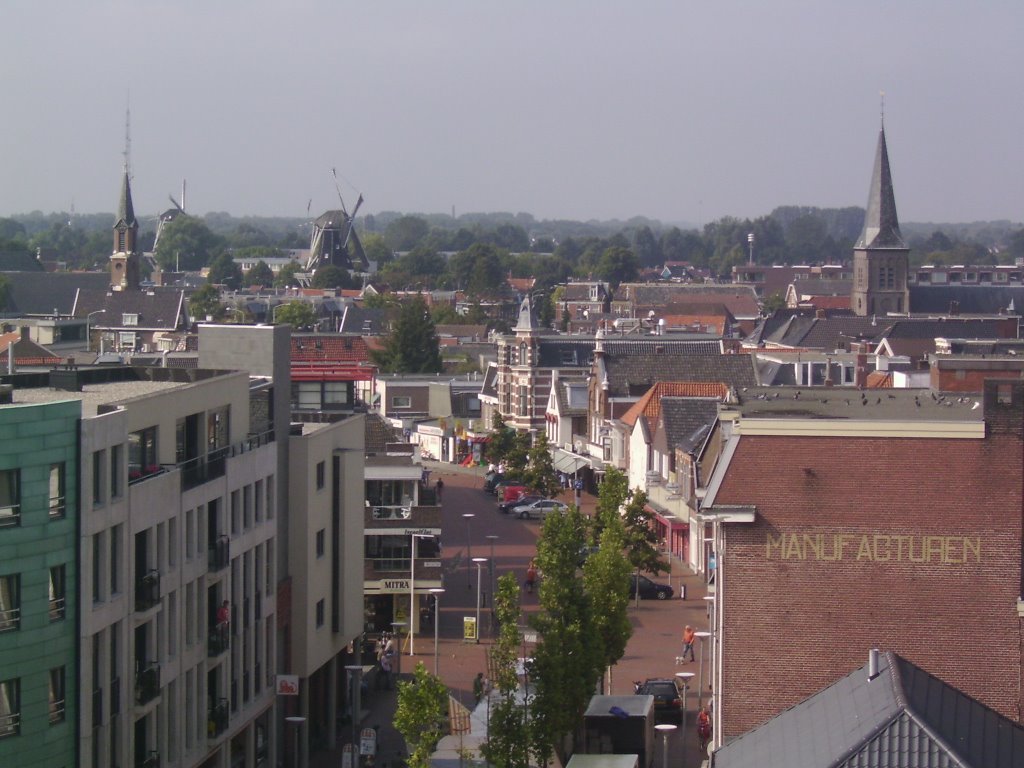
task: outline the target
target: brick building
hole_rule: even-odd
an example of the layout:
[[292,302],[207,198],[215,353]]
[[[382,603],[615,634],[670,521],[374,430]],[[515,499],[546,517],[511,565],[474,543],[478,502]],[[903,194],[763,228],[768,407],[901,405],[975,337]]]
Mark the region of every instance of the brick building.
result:
[[749,389],[719,421],[723,442],[721,457],[710,478],[701,516],[716,557],[710,645],[716,741],[719,745],[778,714],[863,663],[865,648],[887,647],[1006,717],[1019,722],[1024,712],[1021,659],[1022,639],[1021,562],[1024,383],[989,380],[982,395],[944,397],[928,390],[873,392],[808,391],[795,388]]

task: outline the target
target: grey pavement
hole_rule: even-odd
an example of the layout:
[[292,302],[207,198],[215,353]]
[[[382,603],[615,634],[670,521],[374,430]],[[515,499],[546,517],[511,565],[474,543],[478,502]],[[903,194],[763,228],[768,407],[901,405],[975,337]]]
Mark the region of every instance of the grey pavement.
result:
[[[494,578],[513,571],[522,584],[529,559],[535,554],[540,522],[513,519],[496,511],[496,499],[482,491],[483,469],[457,467],[436,462],[426,462],[433,479],[444,476],[442,556],[448,566],[458,564],[452,571],[446,567],[445,592],[440,600],[438,657],[439,675],[456,699],[473,710],[472,681],[478,671],[486,671],[486,652],[491,643],[488,608],[490,592],[488,567],[482,570],[481,643],[465,643],[462,639],[463,618],[476,614],[476,570],[467,566],[472,556],[490,558],[493,544]],[[612,669],[611,695],[632,694],[634,681],[654,677],[673,677],[676,672],[699,672],[700,646],[696,647],[697,663],[677,664],[683,627],[688,623],[700,630],[708,625],[704,580],[675,558],[671,573],[655,580],[672,584],[677,598],[665,601],[645,600],[629,608],[634,631],[621,661]],[[406,757],[403,740],[391,724],[397,700],[397,691],[374,691],[372,687],[363,704],[365,714],[360,727],[379,726],[379,753],[375,765],[396,768]],[[702,762],[696,734],[697,684],[693,682],[687,700],[687,732],[676,731],[669,737],[669,768],[697,768]],[[415,655],[410,657],[406,643],[401,662],[402,678],[420,661],[433,672],[435,647],[432,633],[415,636]],[[340,768],[341,744],[335,749],[311,754],[310,768]],[[524,613],[537,610],[537,594],[521,594]],[[584,494],[580,501],[584,512],[593,513],[597,498]],[[660,735],[651,768],[662,768],[662,745]],[[705,656],[703,670],[705,680],[710,677],[709,658]],[[573,492],[565,491],[562,499],[572,504]],[[678,598],[680,585],[686,586],[686,600]],[[468,511],[475,515],[467,524],[462,515]],[[484,541],[487,534],[499,537],[492,542]],[[347,740],[348,728],[341,730],[340,738]],[[710,694],[705,688],[703,700]]]

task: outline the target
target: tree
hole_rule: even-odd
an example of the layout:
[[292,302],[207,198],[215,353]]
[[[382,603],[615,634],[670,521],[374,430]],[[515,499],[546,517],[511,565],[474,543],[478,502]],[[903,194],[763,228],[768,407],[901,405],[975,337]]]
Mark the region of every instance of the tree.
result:
[[311,282],[311,286],[315,288],[349,288],[354,287],[354,281],[348,271],[332,264],[328,264],[318,268]]
[[306,302],[296,300],[274,308],[272,318],[275,323],[288,323],[295,329],[308,329],[316,323],[317,317],[316,311],[312,305]]
[[643,226],[636,231],[633,238],[632,247],[640,264],[645,267],[659,266],[663,261],[660,245],[655,237],[649,226]]
[[546,434],[540,433],[532,448],[529,449],[527,466],[523,476],[525,484],[545,497],[553,497],[560,490],[560,484],[554,468],[550,447]]
[[529,462],[529,454],[531,447],[531,442],[530,433],[523,431],[513,431],[511,443],[509,450],[505,458],[507,468],[507,472],[520,476],[524,475]]
[[500,412],[495,411],[493,417],[490,438],[487,444],[487,458],[493,463],[498,464],[505,461],[512,448],[515,437],[515,432],[505,422]]
[[304,267],[297,262],[290,262],[282,267],[279,271],[273,282],[274,287],[281,288],[298,286],[298,281],[295,276],[296,273],[304,271]]
[[555,749],[564,758],[560,747],[564,736],[575,731],[579,725],[603,665],[602,654],[593,639],[593,627],[588,603],[581,580],[576,577],[578,557],[585,541],[586,518],[573,506],[568,513],[547,515],[537,547],[537,564],[543,575],[539,590],[540,611],[531,618],[539,636],[529,674],[536,690],[532,706],[532,751],[537,765],[544,765]]
[[404,216],[388,224],[384,234],[384,238],[387,245],[392,251],[409,251],[421,242],[429,233],[429,225],[424,219],[413,216]]
[[[647,509],[647,494],[637,488],[632,494],[623,512],[622,522],[624,531],[624,540],[626,555],[630,564],[638,575],[642,571],[657,574],[669,571],[670,564],[662,558],[659,548],[659,538],[654,528],[654,514]],[[638,587],[635,596],[639,605],[640,592]]]
[[606,472],[605,477],[599,488],[596,508],[592,526],[594,535],[593,542],[598,543],[603,530],[621,517],[620,509],[627,499],[628,493],[628,479],[624,472],[614,467],[609,467]]
[[422,662],[418,662],[410,681],[398,683],[397,704],[393,722],[396,729],[403,737],[409,751],[408,768],[429,768],[431,755],[442,735],[448,706],[448,691],[440,679],[428,672]]
[[7,276],[0,274],[0,311],[7,310],[10,296],[10,283]]
[[378,233],[369,232],[360,234],[360,241],[368,260],[378,264],[378,268],[382,267],[390,261],[393,257],[393,253],[387,245],[384,236]]
[[536,297],[535,307],[538,323],[544,328],[550,328],[554,320],[555,311],[553,302],[548,294],[541,294]]
[[764,300],[763,305],[763,311],[767,314],[772,314],[777,310],[786,308],[786,300],[784,295],[779,292],[775,292]]
[[233,259],[230,253],[224,252],[213,259],[210,265],[207,279],[210,284],[223,285],[230,289],[235,289],[239,287],[242,281],[242,272],[240,267]]
[[274,280],[274,276],[272,271],[265,261],[260,260],[244,275],[243,282],[244,286],[269,286],[273,284]]
[[375,359],[384,371],[400,373],[435,373],[442,369],[438,338],[425,301],[418,296],[403,303],[383,350],[374,354]]
[[216,320],[223,314],[223,307],[218,289],[212,283],[207,283],[198,289],[189,299],[189,312],[193,319],[204,321],[208,318]]
[[639,273],[639,264],[635,255],[627,248],[619,246],[608,247],[603,251],[596,265],[595,272],[600,279],[607,281],[613,291],[623,282],[629,282],[635,280]]
[[495,616],[498,624],[498,636],[490,651],[492,682],[498,693],[498,700],[491,706],[486,741],[481,747],[481,752],[489,764],[495,768],[527,768],[529,764],[529,721],[525,704],[520,704],[516,699],[519,683],[516,667],[520,654],[521,642],[519,626],[521,612],[520,603],[520,586],[514,573],[507,573],[499,579],[494,601]]
[[[583,567],[584,585],[593,628],[592,637],[598,648],[598,655],[603,669],[609,669],[624,655],[627,643],[632,633],[632,624],[628,614],[628,595],[631,566],[624,554],[625,543],[624,528],[620,521],[615,520],[604,531],[600,538],[598,550],[586,558]],[[605,690],[610,690],[610,681]]]
[[221,239],[212,232],[203,220],[182,214],[166,225],[162,231],[155,255],[157,261],[164,270],[198,270],[208,265],[212,256],[221,246]]

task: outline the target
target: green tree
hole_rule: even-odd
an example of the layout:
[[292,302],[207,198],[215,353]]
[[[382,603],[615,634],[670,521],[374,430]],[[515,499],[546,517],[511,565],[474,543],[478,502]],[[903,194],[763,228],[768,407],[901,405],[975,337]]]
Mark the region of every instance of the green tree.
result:
[[348,271],[332,264],[327,264],[317,269],[311,282],[311,287],[324,289],[335,288],[350,288],[354,287],[355,282]]
[[620,509],[625,502],[629,493],[628,479],[624,472],[614,467],[609,467],[606,472],[604,480],[599,487],[595,514],[593,520],[594,543],[598,543],[603,530],[621,517]]
[[632,248],[641,266],[648,267],[659,266],[663,261],[660,245],[649,226],[642,226],[633,235]]
[[492,420],[490,438],[487,444],[487,458],[493,463],[498,464],[505,461],[511,451],[515,437],[515,431],[508,426],[500,412],[495,411]]
[[384,234],[385,242],[391,251],[408,251],[416,247],[429,234],[429,225],[424,219],[413,216],[404,216],[388,224]]
[[240,267],[228,252],[223,252],[214,258],[210,265],[207,279],[210,284],[223,285],[230,289],[237,289],[242,284],[242,272]]
[[598,550],[586,558],[583,568],[583,578],[593,630],[592,637],[598,648],[598,657],[602,673],[623,657],[628,641],[632,634],[632,624],[628,612],[628,595],[631,567],[624,554],[625,542],[624,528],[620,521],[616,520],[606,528],[601,536]]
[[10,283],[7,276],[0,274],[0,311],[6,310],[8,308],[10,296]]
[[552,497],[556,495],[561,487],[553,465],[553,461],[549,442],[545,433],[540,433],[535,443],[528,451],[528,463],[523,476],[525,484],[546,497]]
[[596,266],[595,273],[601,279],[607,281],[613,291],[623,282],[635,281],[639,273],[639,263],[632,251],[627,248],[619,246],[614,246],[606,249],[602,252]]
[[486,742],[481,745],[481,752],[489,764],[495,768],[529,768],[529,721],[525,704],[519,703],[516,696],[519,686],[519,680],[516,668],[521,646],[519,625],[521,616],[520,587],[515,574],[507,573],[499,579],[494,601],[495,616],[498,624],[498,636],[490,651],[492,682],[498,693],[497,701],[491,705]]
[[400,373],[431,373],[438,372],[443,368],[435,327],[425,301],[418,296],[401,304],[398,316],[387,339],[384,349],[374,354],[374,358],[384,371]]
[[513,431],[513,435],[510,448],[505,458],[508,473],[514,474],[516,476],[523,476],[529,463],[529,454],[531,447],[531,442],[530,433],[523,431]]
[[316,310],[311,303],[295,300],[274,308],[272,318],[275,323],[287,323],[297,330],[310,328],[315,325],[317,318]]
[[282,267],[279,271],[273,282],[274,287],[281,288],[298,286],[299,284],[295,276],[296,272],[304,272],[304,267],[297,262],[290,262]]
[[243,278],[243,284],[248,287],[255,286],[271,286],[274,281],[274,276],[272,271],[265,261],[260,260],[249,270],[245,274]]
[[203,220],[190,216],[180,215],[164,227],[154,256],[164,270],[198,270],[208,265],[216,251],[222,247],[222,240],[212,232]]
[[545,518],[537,548],[537,564],[543,576],[539,590],[540,612],[533,615],[532,622],[539,635],[530,670],[531,684],[536,690],[532,706],[532,751],[537,765],[543,765],[555,750],[564,763],[565,756],[560,748],[564,737],[578,728],[602,668],[602,654],[593,639],[593,626],[582,580],[576,577],[578,557],[585,541],[586,518],[573,506],[568,513],[549,515]]
[[378,233],[367,232],[360,235],[360,241],[363,246],[367,259],[378,264],[378,268],[382,268],[386,264],[393,258],[393,252],[387,245],[384,236]]
[[[624,509],[622,519],[626,555],[630,564],[638,575],[642,571],[657,575],[669,571],[670,564],[662,558],[659,548],[659,538],[654,527],[654,514],[647,509],[647,494],[638,489],[633,492]],[[635,596],[639,605],[639,588]]]
[[216,320],[222,316],[224,311],[223,305],[220,300],[219,290],[212,283],[207,283],[198,289],[189,299],[189,311],[192,318],[202,322],[209,318]]
[[396,709],[393,722],[396,729],[403,737],[409,752],[408,763],[409,768],[429,768],[431,755],[443,733],[448,704],[448,690],[438,678],[427,671],[423,663],[418,661],[410,681],[399,682]]
[[554,305],[549,295],[545,294],[541,294],[536,297],[535,307],[538,323],[544,328],[550,328],[554,321],[555,311]]
[[773,314],[777,309],[786,309],[786,298],[779,292],[775,292],[764,300],[763,305],[763,309],[766,314]]

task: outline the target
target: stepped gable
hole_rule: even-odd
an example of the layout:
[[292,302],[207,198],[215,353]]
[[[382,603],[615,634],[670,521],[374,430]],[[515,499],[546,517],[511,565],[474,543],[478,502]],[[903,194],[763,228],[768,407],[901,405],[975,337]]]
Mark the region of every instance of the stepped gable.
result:
[[892,652],[878,654],[877,674],[870,678],[871,663],[857,669],[826,688],[761,725],[732,740],[713,753],[710,768],[820,768],[825,765],[846,768],[1019,768],[1024,750],[1024,728]]

